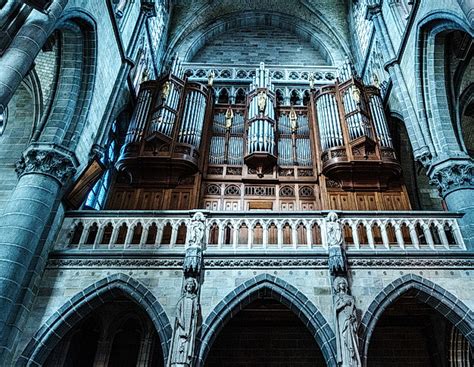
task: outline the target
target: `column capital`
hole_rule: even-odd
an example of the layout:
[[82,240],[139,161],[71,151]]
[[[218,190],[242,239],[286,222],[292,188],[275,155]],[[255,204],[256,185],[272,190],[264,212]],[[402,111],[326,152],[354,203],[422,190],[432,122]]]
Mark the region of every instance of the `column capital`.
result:
[[454,191],[462,189],[474,189],[474,162],[469,159],[464,159],[460,160],[448,160],[431,167],[429,174],[431,179],[430,183],[435,185],[439,188],[440,195],[444,198],[449,194]]
[[16,164],[16,171],[19,178],[28,174],[40,174],[52,177],[58,181],[61,185],[66,184],[69,179],[75,174],[77,163],[71,152],[68,151],[56,146],[32,145],[24,152],[22,156]]

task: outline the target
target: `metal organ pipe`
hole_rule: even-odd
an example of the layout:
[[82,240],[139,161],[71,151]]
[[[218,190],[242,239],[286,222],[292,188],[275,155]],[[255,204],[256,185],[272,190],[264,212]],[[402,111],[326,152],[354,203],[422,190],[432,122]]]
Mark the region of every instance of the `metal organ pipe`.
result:
[[372,115],[377,136],[379,137],[382,146],[387,147],[392,147],[392,143],[390,134],[388,129],[388,125],[385,116],[382,104],[378,95],[374,95],[369,98],[369,104]]
[[330,98],[331,118],[334,140],[334,146],[341,146],[343,141],[342,134],[342,130],[340,122],[338,110],[337,101],[334,95],[330,93],[329,98]]
[[320,142],[323,150],[325,150],[327,146],[326,141],[325,123],[324,118],[322,102],[323,103],[322,97],[321,96],[317,98],[316,105],[318,119]]
[[151,103],[151,91],[142,88],[139,93],[138,102],[133,114],[126,138],[126,143],[138,141],[140,136],[143,132],[146,123],[146,119]]
[[198,97],[200,108],[198,116],[196,123],[197,123],[196,128],[196,132],[194,144],[197,147],[199,147],[201,139],[204,121],[205,115],[206,100],[205,96],[199,93],[199,97]]

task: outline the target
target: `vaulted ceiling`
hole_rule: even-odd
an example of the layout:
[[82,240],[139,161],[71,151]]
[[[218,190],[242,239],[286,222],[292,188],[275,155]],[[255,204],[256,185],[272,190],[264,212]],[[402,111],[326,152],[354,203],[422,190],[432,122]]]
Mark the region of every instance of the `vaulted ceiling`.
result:
[[177,52],[183,58],[189,61],[206,44],[219,35],[225,32],[230,32],[243,26],[247,27],[262,25],[274,27],[293,33],[306,41],[310,42],[332,63],[337,63],[350,54],[347,18],[347,0],[201,0],[174,0],[173,5],[167,59]]

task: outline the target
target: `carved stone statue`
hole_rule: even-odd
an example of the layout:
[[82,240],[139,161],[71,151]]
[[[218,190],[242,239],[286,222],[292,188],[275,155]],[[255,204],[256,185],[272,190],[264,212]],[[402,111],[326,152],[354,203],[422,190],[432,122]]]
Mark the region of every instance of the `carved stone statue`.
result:
[[234,114],[232,109],[233,108],[229,107],[228,108],[225,115],[225,125],[226,129],[230,129],[232,125],[233,121]]
[[292,107],[290,111],[289,116],[290,124],[292,132],[296,132],[298,127],[297,122],[297,116],[296,112],[293,107]]
[[183,266],[183,270],[185,275],[198,277],[201,271],[202,265],[202,254],[204,243],[205,229],[206,231],[205,222],[205,218],[202,212],[196,212],[193,216],[188,233],[189,233],[189,246],[186,250]]
[[164,83],[161,90],[161,98],[162,100],[166,100],[168,98],[170,91],[171,87],[171,83],[168,81]]
[[264,114],[265,112],[267,101],[267,96],[265,92],[261,91],[258,95],[258,99],[257,104],[258,102],[258,108],[260,113]]
[[347,270],[346,263],[346,259],[345,252],[343,246],[343,234],[341,226],[338,220],[338,215],[334,212],[330,212],[326,219],[326,237],[328,248],[329,257],[328,262],[329,270],[332,275],[344,274]]
[[378,88],[380,88],[380,82],[377,75],[374,72],[372,75],[372,81],[374,86]]
[[196,212],[193,216],[191,223],[189,234],[190,235],[189,240],[189,246],[200,246],[204,244],[205,226],[205,218],[202,212]]
[[215,77],[215,73],[214,70],[211,70],[208,75],[208,87],[212,87],[214,82]]
[[313,90],[315,87],[315,78],[314,73],[310,73],[308,78],[309,82],[310,90]]
[[358,104],[360,104],[361,100],[361,91],[355,86],[353,86],[352,89],[352,96],[354,101]]
[[179,367],[187,367],[191,366],[194,355],[194,350],[198,316],[199,316],[198,287],[198,282],[193,278],[187,278],[184,283],[183,295],[178,302],[176,312],[176,316],[174,325],[173,336],[168,366]]
[[334,304],[336,327],[337,355],[337,362],[339,367],[361,367],[361,362],[358,348],[357,325],[356,310],[354,297],[348,294],[348,283],[346,279],[342,277],[336,277],[333,284],[335,293],[334,300]]

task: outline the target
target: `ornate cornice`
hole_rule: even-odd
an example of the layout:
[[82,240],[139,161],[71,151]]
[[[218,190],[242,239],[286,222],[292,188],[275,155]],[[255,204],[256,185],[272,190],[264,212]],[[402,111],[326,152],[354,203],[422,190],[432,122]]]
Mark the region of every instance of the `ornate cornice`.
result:
[[474,164],[471,162],[461,162],[459,163],[455,163],[437,170],[432,174],[430,183],[438,186],[439,191],[443,198],[453,191],[465,188],[474,188]]
[[72,158],[68,155],[53,148],[32,147],[25,151],[20,159],[16,164],[16,171],[19,177],[29,174],[40,174],[49,176],[57,180],[61,184],[65,183],[75,174],[76,170]]
[[[182,268],[183,264],[183,259],[108,259],[99,258],[95,259],[90,258],[86,259],[80,258],[68,258],[64,259],[50,259],[47,266],[51,268],[74,267],[96,268],[105,267],[120,268],[124,267],[128,268],[132,267],[141,268]],[[228,259],[204,259],[204,269],[221,268],[283,268],[296,268],[300,267],[307,268],[327,268],[328,264],[328,260],[324,258],[319,259],[303,258],[296,259],[284,258],[238,259],[226,258]],[[386,258],[382,259],[372,258],[354,258],[349,260],[349,265],[351,268],[358,267],[376,267],[385,268],[408,267],[474,267],[474,259],[452,258],[454,259],[438,258]]]

